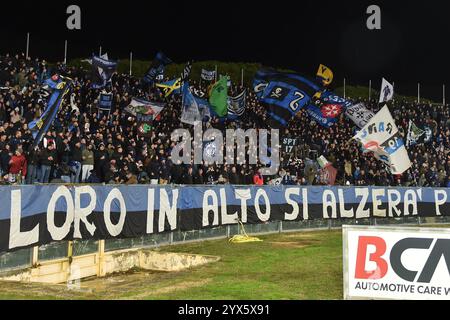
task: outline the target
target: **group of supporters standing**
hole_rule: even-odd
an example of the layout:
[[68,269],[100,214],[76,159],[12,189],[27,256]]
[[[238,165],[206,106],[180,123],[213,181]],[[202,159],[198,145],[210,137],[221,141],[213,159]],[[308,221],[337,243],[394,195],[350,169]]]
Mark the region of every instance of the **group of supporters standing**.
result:
[[[449,186],[450,166],[450,107],[395,101],[390,109],[401,132],[405,137],[409,119],[420,125],[426,124],[432,128],[433,136],[431,142],[408,148],[413,167],[400,176],[393,176],[370,154],[362,153],[356,142],[350,140],[354,133],[354,125],[342,115],[338,122],[330,129],[319,126],[302,111],[281,132],[281,137],[296,137],[301,142],[289,152],[281,154],[281,166],[278,176],[261,176],[261,164],[231,165],[205,164],[201,165],[173,163],[170,155],[175,143],[170,140],[171,133],[176,129],[191,126],[180,123],[181,109],[181,96],[173,95],[166,99],[156,87],[144,88],[139,79],[124,75],[114,75],[109,91],[113,96],[113,105],[110,114],[99,114],[97,107],[100,90],[92,90],[89,72],[80,68],[57,65],[52,69],[73,79],[74,89],[56,118],[53,126],[46,134],[38,146],[33,148],[33,137],[26,124],[38,118],[45,108],[46,100],[40,91],[41,82],[52,73],[46,60],[26,58],[22,55],[6,55],[0,57],[0,184],[64,183],[151,184],[265,184],[276,177],[282,177],[282,182],[288,184],[313,185],[319,183],[319,171],[306,164],[321,155],[326,157],[338,171],[336,183],[344,185],[383,185]],[[204,127],[213,127],[220,129],[260,129],[267,128],[268,117],[265,108],[258,101],[251,88],[247,88],[246,111],[239,121],[223,121],[214,117]],[[138,136],[136,119],[122,110],[130,103],[132,97],[144,97],[150,100],[167,103],[159,121],[155,122],[151,137]],[[237,95],[246,88],[232,85],[229,95]],[[374,101],[366,101],[367,107],[377,113],[379,106]],[[190,85],[206,90],[206,86],[191,80]]]

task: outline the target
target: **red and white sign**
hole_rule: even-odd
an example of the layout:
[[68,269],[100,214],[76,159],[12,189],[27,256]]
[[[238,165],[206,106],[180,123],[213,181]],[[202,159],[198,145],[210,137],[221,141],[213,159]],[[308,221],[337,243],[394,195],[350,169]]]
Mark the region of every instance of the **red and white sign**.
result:
[[423,300],[427,299],[440,300],[450,300],[450,229],[434,228],[352,226],[351,226],[343,226],[343,248],[344,284],[344,299],[402,299]]

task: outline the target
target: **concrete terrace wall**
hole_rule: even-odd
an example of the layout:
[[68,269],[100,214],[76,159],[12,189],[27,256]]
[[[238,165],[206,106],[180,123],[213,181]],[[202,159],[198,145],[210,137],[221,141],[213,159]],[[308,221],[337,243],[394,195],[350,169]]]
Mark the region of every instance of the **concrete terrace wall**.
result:
[[[0,280],[11,281],[49,283],[55,284],[60,283],[65,283],[95,276],[101,277],[120,272],[126,272],[134,269],[138,269],[162,271],[178,271],[212,262],[219,261],[219,257],[189,254],[167,253],[159,252],[149,249],[128,249],[118,251],[108,252],[100,251],[96,253],[73,257],[68,257],[39,263],[33,267],[17,270],[12,270],[0,273]],[[101,251],[102,246],[100,243],[99,247]]]

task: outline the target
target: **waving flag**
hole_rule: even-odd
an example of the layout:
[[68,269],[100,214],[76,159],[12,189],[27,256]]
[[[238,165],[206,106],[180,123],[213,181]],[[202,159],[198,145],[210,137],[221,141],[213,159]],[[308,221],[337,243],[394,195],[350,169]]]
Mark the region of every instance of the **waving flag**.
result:
[[43,113],[40,118],[29,123],[28,127],[31,131],[34,139],[33,148],[37,146],[51,126],[63,102],[65,97],[70,91],[72,87],[72,79],[60,77],[57,81],[49,82],[49,84],[53,90],[51,94],[46,107]]
[[326,86],[330,85],[333,80],[333,73],[331,69],[324,65],[320,64],[317,73],[317,77],[321,80],[323,85]]
[[246,91],[245,89],[242,93],[235,97],[229,97],[228,100],[228,117],[229,119],[233,119],[242,116],[245,111],[246,105]]
[[173,61],[164,54],[165,53],[159,52],[156,55],[149,68],[142,80],[145,83],[149,84],[153,84],[156,80],[156,79],[160,74],[164,73],[165,66],[171,64],[172,62]]
[[116,72],[117,68],[117,62],[115,61],[109,60],[104,57],[99,57],[94,55],[92,58],[92,73],[93,79],[92,88],[96,89],[105,87],[111,79],[112,75]]
[[393,85],[389,83],[386,79],[382,78],[382,84],[380,94],[379,103],[381,103],[389,101],[393,99],[394,94],[394,90]]
[[184,68],[182,73],[181,76],[181,82],[182,82],[186,81],[189,77],[192,69],[192,62],[190,61],[188,61]]
[[206,121],[210,118],[209,109],[210,107],[207,101],[196,96],[192,93],[188,82],[185,82],[182,87],[183,102],[182,107],[183,108],[181,118],[181,122],[192,125],[197,121]]
[[313,104],[309,104],[306,108],[306,112],[311,119],[317,121],[315,122],[324,127],[329,128],[335,124],[338,120],[338,116],[343,108],[338,105],[326,105],[319,107]]
[[409,120],[409,121],[406,146],[415,145],[421,136],[425,134],[425,131],[416,126],[413,121]]
[[360,142],[366,151],[372,151],[377,159],[383,162],[392,174],[401,174],[411,167],[411,163],[402,138],[387,106],[385,105],[353,138]]
[[54,90],[59,88],[58,87],[58,86],[62,81],[61,77],[57,74],[54,74],[53,76],[45,80],[43,84],[44,87],[47,87]]
[[313,82],[298,74],[292,73],[277,72],[272,70],[260,70],[256,73],[253,85],[254,91],[261,102],[267,106],[267,113],[272,119],[275,126],[286,126],[289,120],[293,117],[304,107],[308,105],[314,95],[321,90],[320,86]]
[[354,105],[347,108],[345,112],[345,115],[356,124],[359,128],[363,128],[370,120],[374,116],[373,112],[367,109],[363,103],[359,103]]
[[220,80],[213,85],[210,91],[209,97],[209,102],[213,111],[218,115],[216,116],[222,117],[226,116],[228,112],[227,103],[228,98],[227,77],[221,77]]
[[160,113],[165,107],[164,103],[153,102],[142,99],[137,98],[133,98],[129,105],[123,110],[134,116],[138,114],[151,115],[156,119]]
[[158,84],[156,84],[156,88],[157,86],[163,93],[166,98],[172,94],[180,94],[181,92],[181,78],[177,78],[179,79],[170,80],[170,81]]
[[407,139],[406,145],[407,147],[430,142],[431,140],[432,135],[432,131],[430,127],[426,126],[422,129],[417,126],[413,121],[409,120],[409,124],[408,128]]
[[340,115],[344,112],[353,107],[353,102],[343,98],[330,91],[326,90],[315,95],[313,99],[314,103],[309,104],[306,109],[307,114],[314,120],[319,124],[327,128],[329,128],[333,125],[338,121]]
[[138,135],[146,137],[150,137],[153,129],[153,121],[157,120],[159,119],[159,115],[164,108],[166,104],[148,101],[143,99],[133,98],[131,102],[124,110],[128,113],[136,117]]
[[108,119],[112,107],[113,101],[113,94],[111,93],[102,92],[99,96],[98,101],[98,107],[99,111],[98,114],[98,118],[103,117],[103,113],[104,115],[106,112]]

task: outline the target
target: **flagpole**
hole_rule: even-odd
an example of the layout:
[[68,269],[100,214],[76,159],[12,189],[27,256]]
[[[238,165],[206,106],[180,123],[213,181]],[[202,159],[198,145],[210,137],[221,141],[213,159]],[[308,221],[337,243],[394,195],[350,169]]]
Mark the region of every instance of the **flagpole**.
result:
[[406,147],[409,147],[410,141],[410,136],[411,124],[411,120],[409,120],[408,128],[407,137],[406,143]]
[[443,84],[443,106],[445,106],[445,84]]
[[370,103],[371,95],[371,80],[369,80],[369,101]]
[[346,97],[346,80],[344,77],[344,100]]
[[67,49],[68,43],[66,39],[65,41],[64,56],[64,63],[66,66],[67,62]]
[[102,48],[100,45],[99,50],[99,58],[102,54]]
[[133,55],[131,51],[130,54],[130,64],[129,75],[132,76],[132,65]]
[[216,83],[217,79],[217,65],[215,65],[215,71],[214,80]]
[[394,104],[395,102],[395,82],[392,82],[392,87],[394,92],[392,98]]
[[244,70],[242,67],[241,69],[241,87],[243,87],[244,74]]
[[418,88],[417,94],[418,94],[417,98],[418,96],[417,102],[418,100],[418,104],[420,104],[420,83],[418,83],[417,90]]
[[29,47],[30,37],[30,33],[27,33],[26,49],[26,59],[30,58],[29,57]]

